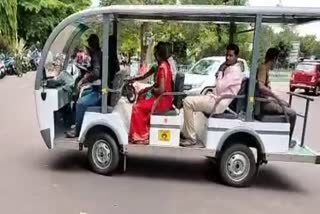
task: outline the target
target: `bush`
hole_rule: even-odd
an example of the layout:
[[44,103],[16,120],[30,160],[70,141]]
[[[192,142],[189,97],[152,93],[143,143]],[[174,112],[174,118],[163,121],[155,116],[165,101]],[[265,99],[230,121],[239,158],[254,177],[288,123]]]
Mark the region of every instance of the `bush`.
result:
[[16,63],[16,67],[18,75],[21,75],[22,73],[26,73],[28,68],[24,66],[24,57],[26,54],[27,49],[26,48],[26,44],[24,40],[22,39],[21,39],[15,43],[13,50],[14,56]]

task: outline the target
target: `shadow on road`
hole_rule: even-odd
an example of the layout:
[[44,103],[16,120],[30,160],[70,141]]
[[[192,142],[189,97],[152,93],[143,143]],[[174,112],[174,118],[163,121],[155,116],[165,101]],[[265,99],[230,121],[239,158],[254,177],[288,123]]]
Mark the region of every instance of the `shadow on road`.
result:
[[[119,176],[133,177],[145,179],[149,178],[153,178],[167,180],[178,180],[184,182],[191,182],[219,184],[220,182],[216,165],[207,159],[192,159],[188,158],[184,159],[180,158],[164,157],[136,156],[130,155],[127,160],[127,170],[122,176],[120,171],[114,175],[115,178]],[[255,182],[251,188],[278,191],[303,193],[304,191],[299,185],[281,172],[281,169],[274,166],[262,166],[261,168]],[[84,171],[89,172],[90,168],[84,152],[77,152],[74,151],[70,152],[66,152],[58,158],[51,159],[49,166],[50,170],[74,173]]]
[[190,182],[194,182],[205,181],[211,179],[217,179],[217,177],[210,178],[208,174],[210,172],[211,164],[205,159],[195,159],[185,158],[187,159],[168,157],[155,157],[131,156],[128,158],[126,175],[131,176],[146,178],[174,179]]
[[90,170],[90,167],[88,162],[86,158],[86,153],[77,151],[56,151],[58,152],[62,152],[58,155],[53,155],[54,157],[50,160],[49,165],[49,169],[57,171],[70,172],[74,172]]
[[263,166],[259,169],[259,173],[256,179],[256,181],[254,185],[256,188],[260,188],[274,190],[279,190],[288,192],[303,193],[304,191],[299,185],[298,183],[293,181],[290,177],[282,173],[281,174],[282,169],[275,167],[277,166],[272,166],[268,165],[270,166]]

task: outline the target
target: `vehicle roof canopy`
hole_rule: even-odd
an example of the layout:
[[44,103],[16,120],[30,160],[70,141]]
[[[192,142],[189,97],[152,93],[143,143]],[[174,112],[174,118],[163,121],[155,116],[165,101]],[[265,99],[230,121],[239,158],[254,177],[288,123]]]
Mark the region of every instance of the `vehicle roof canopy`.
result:
[[65,20],[71,21],[80,20],[84,23],[88,22],[87,17],[96,15],[109,14],[119,19],[137,19],[160,20],[202,21],[231,22],[229,21],[240,22],[255,22],[255,15],[262,15],[264,23],[285,23],[300,24],[311,21],[320,20],[320,8],[287,7],[263,7],[241,6],[227,6],[205,5],[116,5],[107,7],[91,8],[72,15]]

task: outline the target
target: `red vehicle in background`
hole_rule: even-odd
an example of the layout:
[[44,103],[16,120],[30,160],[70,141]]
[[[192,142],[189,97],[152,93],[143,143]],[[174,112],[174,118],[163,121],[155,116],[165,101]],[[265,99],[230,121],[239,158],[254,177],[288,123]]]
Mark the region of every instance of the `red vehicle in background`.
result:
[[290,86],[290,91],[293,92],[297,89],[304,89],[306,93],[312,92],[315,95],[319,95],[320,91],[320,61],[317,61],[314,60],[310,61],[305,61],[299,62],[295,69],[292,73],[291,75]]

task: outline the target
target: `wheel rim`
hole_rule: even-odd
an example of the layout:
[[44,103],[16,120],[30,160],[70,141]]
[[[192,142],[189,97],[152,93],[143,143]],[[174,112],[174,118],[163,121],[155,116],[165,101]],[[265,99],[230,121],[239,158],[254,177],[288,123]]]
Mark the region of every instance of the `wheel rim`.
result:
[[228,158],[226,164],[226,168],[227,176],[232,180],[236,182],[239,182],[246,178],[248,176],[250,169],[250,162],[249,158],[245,153],[239,151],[232,153]]
[[111,148],[105,140],[99,140],[93,145],[92,154],[93,160],[96,166],[101,169],[105,169],[109,167],[111,163],[112,157],[112,152]]

